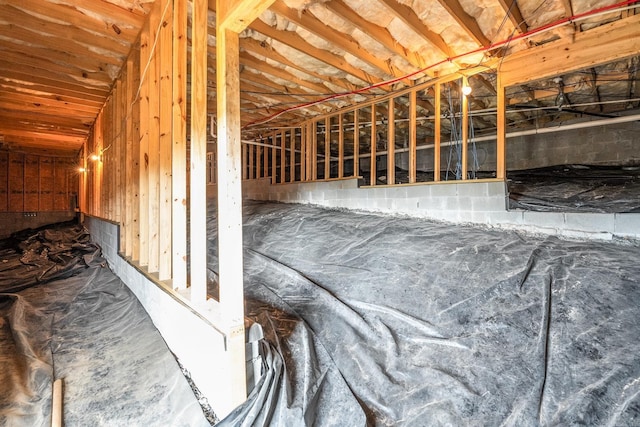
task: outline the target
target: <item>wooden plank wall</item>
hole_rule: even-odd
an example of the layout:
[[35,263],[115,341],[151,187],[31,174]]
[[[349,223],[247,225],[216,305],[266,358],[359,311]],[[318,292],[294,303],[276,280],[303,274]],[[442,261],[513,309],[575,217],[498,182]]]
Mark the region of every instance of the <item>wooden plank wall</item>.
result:
[[54,157],[12,152],[0,152],[0,212],[31,212],[64,211],[73,210],[77,194],[79,172],[76,159],[72,157]]
[[[163,0],[156,2],[124,67],[98,117],[87,142],[86,213],[120,223],[120,253],[162,281],[173,281],[173,288],[186,287],[186,190],[186,112],[187,0]],[[173,239],[178,235],[185,236],[174,244]],[[173,196],[178,198],[178,206],[173,206]],[[99,155],[99,159],[91,161],[91,154]],[[178,271],[178,284],[172,272]]]

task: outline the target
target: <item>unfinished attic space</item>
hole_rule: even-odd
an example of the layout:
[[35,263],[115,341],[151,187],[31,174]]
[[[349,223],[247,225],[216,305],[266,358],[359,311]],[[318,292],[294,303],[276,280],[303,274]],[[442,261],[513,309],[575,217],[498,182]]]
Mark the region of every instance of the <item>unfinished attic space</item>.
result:
[[640,87],[640,2],[613,0],[0,0],[0,426],[552,426],[640,426]]

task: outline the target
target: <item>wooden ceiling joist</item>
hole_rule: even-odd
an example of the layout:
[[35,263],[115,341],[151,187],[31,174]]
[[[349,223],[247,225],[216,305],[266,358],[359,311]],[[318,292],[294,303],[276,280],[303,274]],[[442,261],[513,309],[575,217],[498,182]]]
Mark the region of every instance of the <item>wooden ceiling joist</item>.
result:
[[71,40],[65,40],[63,44],[58,38],[48,38],[37,32],[17,26],[13,24],[0,24],[0,38],[11,40],[15,40],[17,44],[21,44],[27,52],[31,47],[49,49],[55,52],[66,53],[78,56],[83,56],[116,65],[120,65],[124,59],[124,55],[116,54],[107,54],[92,48],[90,44],[85,44]]
[[392,13],[400,19],[415,32],[423,37],[441,51],[447,57],[451,57],[455,56],[455,52],[452,51],[448,45],[440,35],[430,30],[410,7],[404,5],[399,3],[395,0],[380,0]]
[[[280,0],[276,0],[271,8],[272,11],[321,38],[331,43],[331,44],[388,75],[392,77],[402,77],[403,73],[387,61],[377,57],[359,45],[357,41],[350,36],[336,31],[319,20],[308,10],[299,11],[288,7]],[[408,85],[413,84],[407,79],[403,79],[403,82]]]
[[363,32],[370,35],[389,50],[400,56],[408,62],[418,68],[424,68],[427,64],[422,56],[405,48],[401,43],[392,36],[386,28],[377,25],[365,19],[350,8],[341,0],[331,0],[324,4],[328,9],[350,22]]
[[458,0],[438,0],[439,2],[449,13],[467,33],[467,34],[481,46],[488,46],[492,43],[484,34],[475,19],[466,13],[466,12]]
[[98,35],[77,27],[55,23],[31,15],[13,7],[0,5],[0,15],[6,19],[10,19],[17,26],[45,35],[49,38],[56,39],[67,44],[69,40],[83,41],[97,48],[102,49],[116,53],[120,55],[127,55],[130,49],[129,44],[112,38],[105,35]]
[[260,72],[274,76],[290,82],[296,83],[298,85],[319,93],[325,93],[330,90],[322,84],[313,83],[295,76],[287,71],[268,64],[257,59],[246,53],[240,53],[240,59],[242,64]]
[[265,57],[302,72],[317,79],[322,80],[335,85],[343,87],[347,90],[351,90],[356,89],[354,85],[345,79],[340,79],[322,74],[309,69],[293,61],[286,58],[270,47],[253,39],[247,38],[240,40],[240,48],[248,52],[252,52]]
[[307,42],[295,32],[278,30],[259,20],[253,22],[251,28],[266,36],[278,41],[288,46],[355,77],[361,80],[367,84],[374,84],[382,82],[382,79],[371,75],[360,69],[351,65],[343,58],[328,51],[317,48]]
[[519,7],[516,0],[498,0],[503,9],[508,16],[511,22],[518,31],[518,32],[522,34],[527,32],[528,27]]

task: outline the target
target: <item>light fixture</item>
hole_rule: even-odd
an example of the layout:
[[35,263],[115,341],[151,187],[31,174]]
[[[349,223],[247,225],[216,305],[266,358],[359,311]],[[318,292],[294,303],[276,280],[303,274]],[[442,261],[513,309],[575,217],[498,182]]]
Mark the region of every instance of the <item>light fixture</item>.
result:
[[89,158],[91,159],[89,160],[96,161],[100,160],[100,155],[96,154],[91,154]]
[[470,86],[466,85],[462,87],[462,92],[464,96],[467,96],[471,94],[472,90],[472,88]]
[[86,172],[86,168],[82,167],[78,167],[78,169],[77,169],[79,173],[83,173]]

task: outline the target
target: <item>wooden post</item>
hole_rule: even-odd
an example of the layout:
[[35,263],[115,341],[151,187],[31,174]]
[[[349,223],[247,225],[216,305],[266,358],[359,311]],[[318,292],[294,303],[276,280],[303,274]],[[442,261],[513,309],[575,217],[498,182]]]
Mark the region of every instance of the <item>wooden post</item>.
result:
[[410,92],[409,131],[409,183],[416,183],[417,163],[417,91],[414,90]]
[[271,180],[273,186],[277,183],[276,177],[277,163],[277,148],[276,150],[277,142],[277,133],[274,133],[271,138],[272,143],[271,156]]
[[436,83],[434,87],[435,97],[435,110],[434,114],[435,118],[434,129],[434,182],[439,182],[441,178],[440,176],[441,162],[440,163],[441,155],[441,87],[440,83]]
[[[206,180],[207,120],[207,12],[208,8],[207,0],[194,0],[192,11],[191,87],[191,112],[190,201],[190,267],[191,301],[196,304],[202,304],[206,302],[207,292],[206,207]],[[223,169],[221,164],[218,169]]]
[[306,168],[307,146],[307,125],[302,125],[300,129],[301,130],[300,145],[300,181],[306,181]]
[[331,124],[330,117],[327,116],[325,119],[325,138],[324,142],[325,146],[324,152],[325,150],[324,175],[324,179],[326,180],[331,178],[330,174],[331,168],[330,170],[331,154],[330,146],[331,138]]
[[353,158],[353,177],[359,177],[359,134],[360,134],[359,127],[359,110],[355,109],[354,112],[354,135]]
[[268,174],[269,160],[269,151],[270,151],[269,147],[265,146],[263,148],[262,146],[263,158],[263,171],[261,176],[262,178],[266,178],[270,175]]
[[[255,175],[254,174],[255,169],[254,168],[255,150],[255,146],[251,144],[252,145],[248,145],[248,179],[254,179]],[[247,143],[242,145],[247,146]]]
[[177,290],[186,288],[187,280],[187,167],[186,159],[187,89],[187,0],[174,0],[173,27],[173,51],[172,94],[173,98],[172,113],[172,205],[172,287]]
[[317,121],[311,121],[310,141],[311,145],[310,162],[311,170],[310,181],[316,181],[317,179],[318,160],[317,159]]
[[[239,39],[238,33],[227,29],[220,23],[223,0],[217,0],[216,63],[218,131],[218,219],[220,300],[223,322],[227,336],[227,346],[231,382],[229,391],[232,401],[238,403],[246,399],[245,335],[244,328],[243,261],[242,232],[241,147],[240,130]],[[203,11],[207,9],[204,1]]]
[[147,72],[147,80],[149,84],[149,90],[148,95],[149,99],[148,122],[148,165],[147,169],[148,189],[148,215],[147,219],[149,228],[148,261],[148,273],[154,273],[159,271],[159,235],[160,231],[159,212],[159,202],[160,184],[159,180],[160,168],[159,164],[160,160],[159,152],[160,146],[159,142],[160,126],[160,86],[159,53],[156,42],[159,36],[159,30],[162,2],[157,2],[149,16],[150,28],[150,44],[157,47],[151,54]]
[[338,125],[339,129],[338,138],[339,136],[338,143],[339,158],[338,161],[338,177],[343,179],[344,175],[344,134],[343,119],[343,115],[341,112],[338,116]]
[[388,106],[388,125],[387,129],[388,133],[387,141],[387,185],[395,185],[395,102],[394,98],[390,98]]
[[370,143],[371,147],[370,152],[370,185],[372,186],[376,185],[377,177],[377,170],[376,153],[377,149],[376,130],[376,105],[372,103],[371,108],[371,128]]
[[506,88],[502,85],[501,73],[498,73],[497,90],[497,119],[496,164],[496,178],[504,180],[506,177]]
[[150,34],[149,19],[147,19],[141,32],[140,55],[140,74],[139,109],[140,136],[139,151],[139,195],[138,199],[139,203],[139,257],[138,261],[141,266],[145,266],[148,264],[149,246],[148,242],[149,236],[149,232],[148,219],[149,215],[148,192],[148,171],[149,123],[148,119],[149,113],[149,76],[146,72],[146,66],[150,58]]
[[292,129],[291,132],[290,144],[289,157],[289,182],[295,182],[295,169],[296,149],[295,151],[296,140],[295,129]]
[[172,127],[173,112],[172,110],[173,96],[172,92],[173,84],[173,11],[172,4],[167,4],[172,0],[162,0],[162,10],[166,10],[161,27],[159,43],[160,97],[159,124],[160,128],[159,143],[159,258],[158,280],[165,281],[172,278],[172,233],[166,232],[172,228]]
[[280,135],[280,176],[279,183],[283,183],[286,182],[286,137],[287,131],[284,129]]
[[140,254],[140,241],[139,234],[140,214],[139,210],[140,206],[139,200],[140,154],[139,146],[140,142],[140,99],[137,95],[137,89],[140,85],[140,53],[134,51],[132,55],[133,59],[132,70],[133,76],[131,97],[129,101],[131,108],[131,121],[132,125],[131,144],[131,163],[127,168],[131,174],[131,179],[130,183],[132,196],[130,201],[131,215],[131,232],[132,240],[130,256],[132,260],[139,260]]
[[255,170],[255,178],[258,179],[262,176],[262,170],[261,172],[262,166],[262,155],[261,150],[264,148],[260,146],[256,146],[255,148],[256,152],[256,156],[255,157],[256,161]]
[[[468,138],[469,116],[469,107],[468,96],[462,94],[462,122],[461,126],[462,146],[462,180],[466,180],[468,172]],[[462,85],[461,90],[468,85],[468,78],[465,76],[463,76],[462,81]]]
[[51,425],[53,427],[63,427],[63,381],[60,377],[54,381],[53,385],[52,394],[52,402]]
[[249,179],[249,146],[246,144],[242,144],[242,152],[241,156],[242,170],[242,179]]
[[125,171],[125,212],[126,232],[124,254],[127,257],[131,257],[133,250],[133,243],[134,239],[133,228],[133,211],[132,207],[134,203],[133,186],[133,149],[134,145],[133,140],[133,125],[132,102],[135,95],[134,88],[134,61],[132,57],[136,53],[132,53],[128,59],[126,65],[126,78],[125,111],[126,120],[125,139],[125,163],[124,167]]

